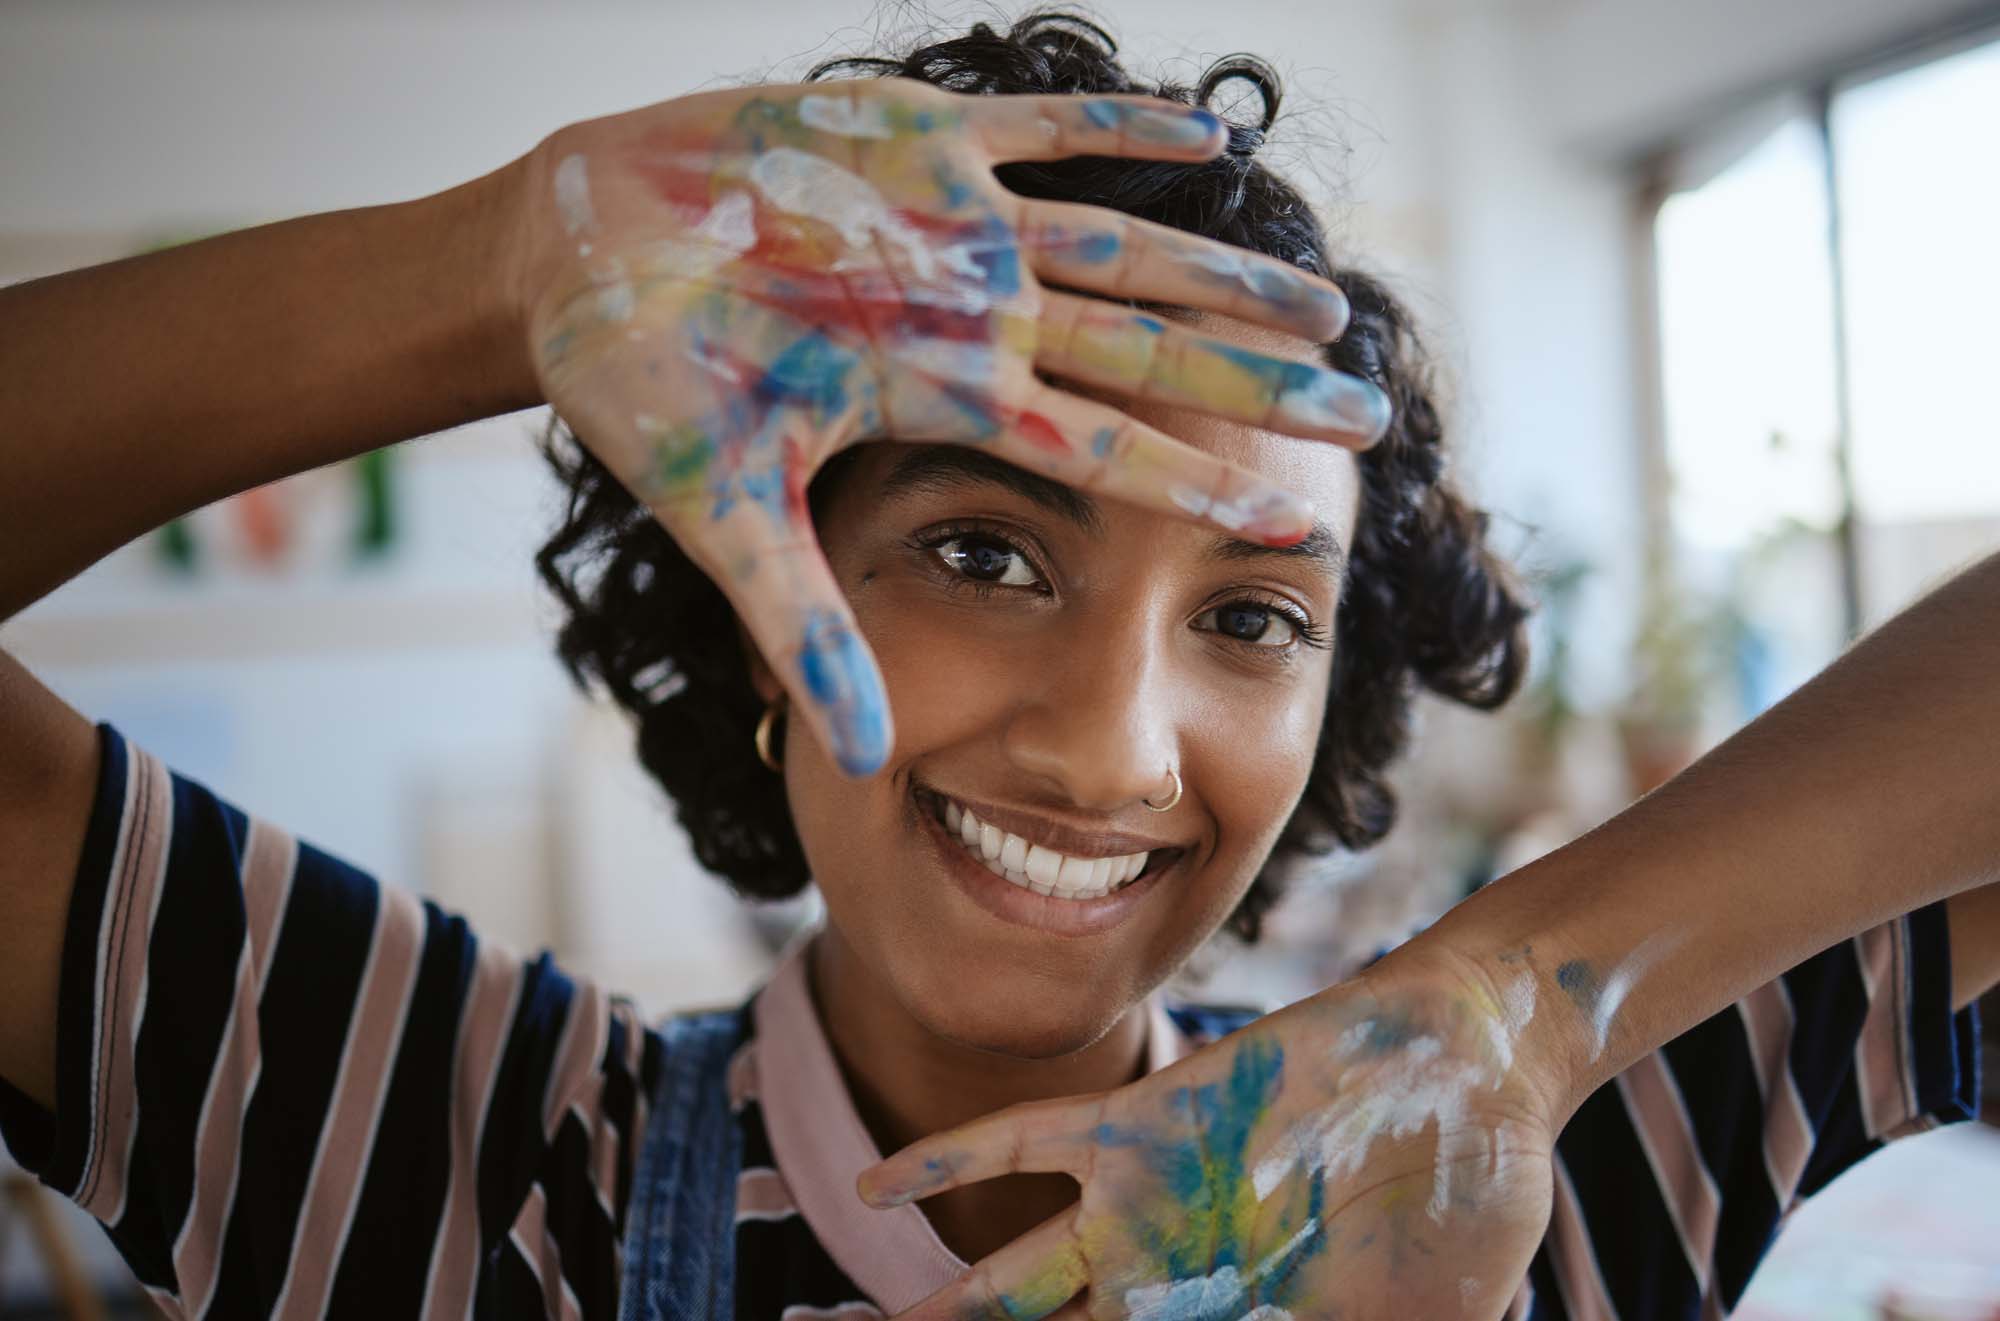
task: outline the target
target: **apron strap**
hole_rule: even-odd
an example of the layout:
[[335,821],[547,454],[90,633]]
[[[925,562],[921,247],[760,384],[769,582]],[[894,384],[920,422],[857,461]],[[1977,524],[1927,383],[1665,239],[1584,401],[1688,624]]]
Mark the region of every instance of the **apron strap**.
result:
[[619,1313],[620,1321],[665,1321],[730,1316],[733,1311],[735,1190],[741,1162],[740,1133],[728,1101],[727,1065],[749,1033],[749,1014],[745,1008],[678,1016],[665,1023],[663,1058],[628,1204]]

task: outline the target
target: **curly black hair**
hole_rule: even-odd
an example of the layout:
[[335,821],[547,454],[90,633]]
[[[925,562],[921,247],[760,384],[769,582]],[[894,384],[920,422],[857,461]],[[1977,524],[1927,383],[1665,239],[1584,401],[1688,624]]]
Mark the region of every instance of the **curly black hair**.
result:
[[[1114,39],[1093,21],[1063,10],[1036,10],[1000,33],[985,23],[897,58],[846,57],[818,64],[807,78],[898,76],[969,94],[1140,93],[1207,107],[1223,82],[1248,82],[1264,102],[1259,124],[1229,123],[1226,152],[1198,165],[1090,157],[999,166],[1000,182],[1020,195],[1092,203],[1265,254],[1338,282],[1353,306],[1349,329],[1322,350],[1326,364],[1385,388],[1394,403],[1394,424],[1379,444],[1359,456],[1362,499],[1337,626],[1328,705],[1309,782],[1271,857],[1227,924],[1252,943],[1283,888],[1284,864],[1301,855],[1370,847],[1390,830],[1398,808],[1387,770],[1407,745],[1417,685],[1472,708],[1494,709],[1516,692],[1527,664],[1526,603],[1506,566],[1487,545],[1488,515],[1467,503],[1446,475],[1442,424],[1428,360],[1409,315],[1378,278],[1330,260],[1325,231],[1297,191],[1255,158],[1280,109],[1280,77],[1257,57],[1236,54],[1213,63],[1196,86],[1139,82],[1118,62]],[[598,684],[635,719],[639,760],[672,798],[700,862],[749,898],[793,896],[810,880],[782,783],[756,760],[751,734],[761,712],[727,598],[610,473],[555,422],[543,447],[569,493],[564,519],[536,557],[541,577],[568,613],[557,640],[560,656],[579,685]],[[809,494],[816,512],[846,466],[838,455],[817,474]]]

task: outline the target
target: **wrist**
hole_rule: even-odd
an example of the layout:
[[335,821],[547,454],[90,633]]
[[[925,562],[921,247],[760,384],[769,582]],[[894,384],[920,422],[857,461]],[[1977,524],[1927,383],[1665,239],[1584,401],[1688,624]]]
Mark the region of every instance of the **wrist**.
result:
[[[1539,1098],[1553,1131],[1560,1131],[1581,1104],[1609,1075],[1601,1070],[1605,1056],[1593,1016],[1584,1010],[1583,988],[1576,985],[1581,969],[1587,969],[1558,916],[1540,911],[1541,885],[1528,883],[1530,867],[1477,893],[1381,960],[1381,968],[1418,969],[1431,978],[1455,978],[1473,1002],[1502,1022],[1510,1006],[1520,1021],[1511,1025],[1512,1067],[1522,1074],[1529,1090]],[[1512,883],[1511,893],[1498,887]]]
[[466,363],[465,387],[477,396],[480,416],[513,411],[545,402],[534,368],[527,332],[527,196],[537,164],[538,150],[477,178],[406,205],[422,233],[419,244],[439,259],[431,267],[432,296],[455,323],[451,335]]

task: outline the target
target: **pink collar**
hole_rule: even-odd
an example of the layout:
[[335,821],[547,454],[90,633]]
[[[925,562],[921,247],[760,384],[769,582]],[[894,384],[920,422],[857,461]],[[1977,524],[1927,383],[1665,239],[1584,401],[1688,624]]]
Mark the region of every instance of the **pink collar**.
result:
[[[821,1025],[808,984],[805,956],[808,942],[799,941],[754,1001],[756,1066],[759,1099],[778,1169],[801,1215],[837,1265],[889,1316],[904,1311],[968,1269],[942,1242],[915,1204],[884,1210],[868,1208],[854,1192],[857,1174],[882,1158],[853,1105]],[[1163,1068],[1187,1052],[1188,1045],[1156,995],[1148,999],[1147,1072]]]

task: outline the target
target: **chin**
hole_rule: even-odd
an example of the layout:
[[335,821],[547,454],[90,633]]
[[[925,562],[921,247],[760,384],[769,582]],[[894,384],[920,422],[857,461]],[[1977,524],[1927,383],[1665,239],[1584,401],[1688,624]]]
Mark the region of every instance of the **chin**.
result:
[[956,966],[934,970],[926,981],[943,989],[933,992],[921,990],[898,978],[897,991],[912,1017],[936,1035],[966,1047],[1026,1060],[1052,1059],[1075,1053],[1097,1042],[1117,1024],[1134,1002],[1130,1000],[1103,1001],[1100,994],[1082,998],[1073,985],[1051,983],[1021,975],[982,976],[982,970]]

